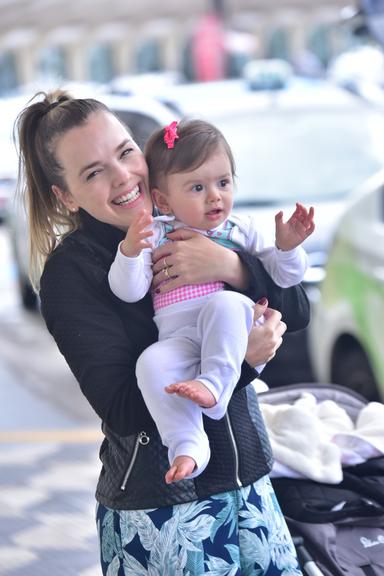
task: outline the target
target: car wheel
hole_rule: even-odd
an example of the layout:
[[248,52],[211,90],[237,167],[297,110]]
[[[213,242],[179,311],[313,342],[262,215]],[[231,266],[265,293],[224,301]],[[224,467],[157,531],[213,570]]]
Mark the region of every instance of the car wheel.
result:
[[334,352],[332,362],[332,375],[331,373],[332,382],[345,386],[360,394],[368,400],[373,401],[379,399],[377,384],[367,356],[361,346],[354,341],[350,341],[347,343],[339,343]]
[[27,310],[31,311],[35,311],[38,307],[38,298],[31,285],[27,281],[20,278],[19,283],[20,294],[23,306]]

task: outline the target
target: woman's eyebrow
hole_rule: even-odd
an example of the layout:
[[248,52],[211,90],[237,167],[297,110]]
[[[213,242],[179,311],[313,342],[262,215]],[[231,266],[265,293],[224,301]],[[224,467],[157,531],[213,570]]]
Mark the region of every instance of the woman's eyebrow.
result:
[[[102,162],[98,160],[96,160],[85,166],[81,168],[79,172],[79,176],[81,176],[84,172],[97,166],[101,164]],[[115,148],[115,153],[119,151],[127,145],[131,140],[127,138],[126,138]]]
[[79,172],[79,176],[80,176],[85,172],[88,170],[97,166],[101,164],[100,163],[99,161],[95,161],[81,168]]
[[127,145],[128,143],[132,142],[132,139],[126,138],[117,146],[117,147],[115,151],[117,152]]

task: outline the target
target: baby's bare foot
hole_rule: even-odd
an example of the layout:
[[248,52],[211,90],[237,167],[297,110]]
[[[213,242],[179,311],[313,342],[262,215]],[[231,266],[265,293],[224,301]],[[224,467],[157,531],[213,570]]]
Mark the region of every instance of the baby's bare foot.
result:
[[167,484],[177,481],[181,480],[192,474],[196,466],[194,459],[188,456],[180,455],[182,456],[177,456],[173,462],[171,467],[168,471],[165,476],[165,480]]
[[191,400],[203,408],[211,408],[217,403],[213,395],[203,383],[197,380],[192,380],[190,381],[186,381],[173,384],[165,387],[165,392],[172,394],[176,394],[180,396]]

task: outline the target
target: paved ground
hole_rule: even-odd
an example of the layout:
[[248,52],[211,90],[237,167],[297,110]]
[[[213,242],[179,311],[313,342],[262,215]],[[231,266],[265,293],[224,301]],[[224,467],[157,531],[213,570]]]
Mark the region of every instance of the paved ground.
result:
[[45,400],[34,396],[17,382],[4,366],[0,365],[0,576],[99,576],[97,535],[94,514],[95,505],[94,492],[99,469],[98,452],[101,435],[96,420],[94,427],[81,427]]

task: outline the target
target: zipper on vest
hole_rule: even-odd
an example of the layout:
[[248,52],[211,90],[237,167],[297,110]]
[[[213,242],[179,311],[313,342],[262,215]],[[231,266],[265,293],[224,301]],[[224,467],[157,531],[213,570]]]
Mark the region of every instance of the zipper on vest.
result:
[[227,424],[231,443],[233,448],[235,463],[235,480],[239,487],[242,487],[242,483],[239,476],[239,455],[237,446],[232,426],[230,418],[228,412],[227,414],[226,412],[225,417]]
[[129,478],[136,460],[138,452],[140,445],[144,446],[148,445],[150,441],[150,437],[146,434],[147,433],[143,431],[137,434],[133,451],[131,460],[125,473],[120,488],[123,491],[125,491],[127,482]]

